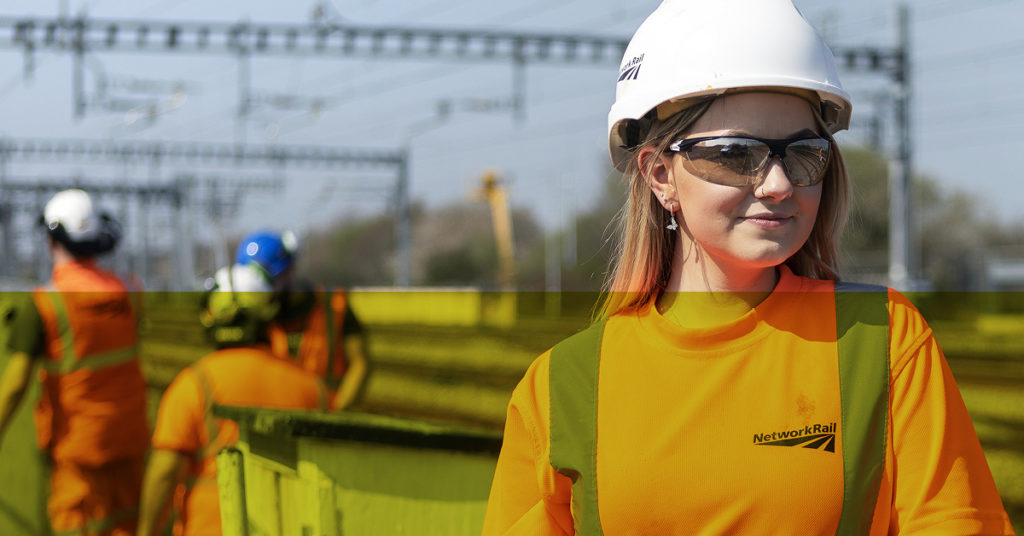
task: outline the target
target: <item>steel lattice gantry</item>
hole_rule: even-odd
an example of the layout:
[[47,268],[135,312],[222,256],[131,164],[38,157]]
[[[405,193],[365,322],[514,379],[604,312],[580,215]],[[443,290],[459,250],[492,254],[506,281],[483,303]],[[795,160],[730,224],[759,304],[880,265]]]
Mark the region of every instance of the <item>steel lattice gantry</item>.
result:
[[[446,28],[426,28],[325,23],[301,24],[280,24],[108,19],[0,17],[0,47],[23,49],[26,73],[33,69],[36,50],[68,51],[76,58],[73,74],[75,116],[81,116],[85,110],[83,58],[86,53],[122,52],[149,53],[226,54],[238,56],[241,62],[253,55],[435,59],[488,62],[497,61],[509,62],[516,68],[513,93],[520,104],[524,90],[524,68],[527,63],[618,64],[629,39],[595,35]],[[894,166],[895,176],[892,187],[891,276],[895,281],[914,276],[910,263],[909,200],[911,149],[909,138],[909,30],[907,9],[900,10],[900,41],[897,47],[832,47],[841,67],[851,70],[879,73],[888,76],[895,86],[896,121],[899,143]],[[408,200],[400,196],[408,192],[407,161],[397,164],[399,179],[398,219],[399,271],[408,261]],[[239,115],[246,114],[248,94],[244,88],[239,95]],[[407,265],[405,275],[399,274],[399,284],[408,284]]]

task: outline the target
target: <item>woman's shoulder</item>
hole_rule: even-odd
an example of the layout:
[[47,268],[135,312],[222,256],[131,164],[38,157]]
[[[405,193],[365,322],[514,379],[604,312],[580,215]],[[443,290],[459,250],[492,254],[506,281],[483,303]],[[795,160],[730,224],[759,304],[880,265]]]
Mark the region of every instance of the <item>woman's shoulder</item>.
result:
[[859,293],[865,293],[884,294],[889,318],[890,330],[894,335],[922,334],[930,331],[924,317],[908,296],[893,288],[879,284],[845,280],[833,282],[821,282],[817,283],[834,284],[834,291],[838,293],[849,293],[855,295]]
[[[890,350],[894,361],[902,361],[903,357],[911,354],[933,337],[933,333],[924,316],[909,298],[901,292],[894,289],[888,288],[889,327],[891,346]],[[897,362],[893,366],[900,366]]]
[[601,319],[563,339],[542,353],[532,361],[514,391],[513,399],[519,396],[534,398],[539,394],[544,395],[539,398],[546,398],[551,375],[564,371],[573,374],[587,367],[591,357],[596,358],[599,353],[603,328],[607,320]]

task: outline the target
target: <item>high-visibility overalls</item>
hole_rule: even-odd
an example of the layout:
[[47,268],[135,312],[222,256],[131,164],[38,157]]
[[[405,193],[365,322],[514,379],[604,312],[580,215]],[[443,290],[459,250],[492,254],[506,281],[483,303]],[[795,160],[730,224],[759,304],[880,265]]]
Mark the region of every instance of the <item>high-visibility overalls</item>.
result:
[[318,289],[313,292],[315,301],[309,312],[305,317],[286,324],[273,324],[269,330],[269,337],[274,354],[283,357],[289,357],[306,369],[320,377],[332,393],[337,390],[348,367],[343,341],[346,327],[345,323],[348,302],[346,293],[340,289]]
[[44,334],[40,373],[43,389],[35,414],[38,443],[47,450],[53,463],[49,507],[52,526],[56,534],[106,534],[118,527],[125,531],[133,531],[141,485],[143,457],[149,445],[149,433],[146,417],[145,383],[139,365],[135,298],[117,276],[96,267],[92,261],[75,261],[55,266],[51,284],[34,292],[33,299],[43,324]]

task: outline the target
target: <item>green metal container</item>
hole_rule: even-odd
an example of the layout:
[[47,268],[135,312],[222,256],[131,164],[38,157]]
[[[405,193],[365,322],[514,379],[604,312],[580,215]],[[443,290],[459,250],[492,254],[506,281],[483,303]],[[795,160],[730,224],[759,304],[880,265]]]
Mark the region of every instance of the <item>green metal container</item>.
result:
[[215,406],[214,415],[238,422],[240,434],[238,443],[217,456],[223,533],[227,536],[269,534],[292,535],[409,535],[438,536],[478,535],[481,530],[487,497],[501,440],[499,434],[485,430],[355,413],[324,413]]

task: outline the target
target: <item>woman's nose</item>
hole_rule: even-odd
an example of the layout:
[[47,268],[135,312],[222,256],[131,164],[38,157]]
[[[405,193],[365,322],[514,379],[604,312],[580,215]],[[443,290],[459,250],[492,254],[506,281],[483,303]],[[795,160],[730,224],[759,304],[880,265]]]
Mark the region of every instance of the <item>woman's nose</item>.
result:
[[771,198],[777,200],[781,200],[790,197],[793,193],[793,186],[790,182],[780,158],[772,157],[768,163],[763,175],[762,181],[754,187],[754,196],[760,199],[765,198]]

